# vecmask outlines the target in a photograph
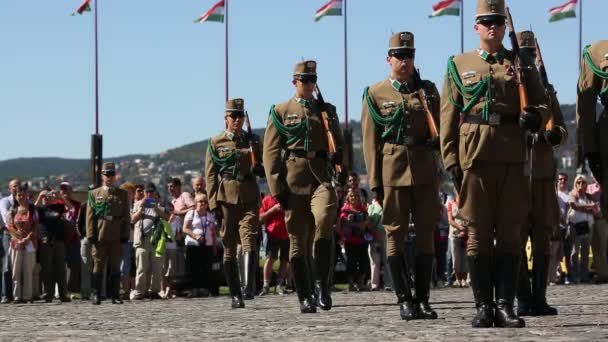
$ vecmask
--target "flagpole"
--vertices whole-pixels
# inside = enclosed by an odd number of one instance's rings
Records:
[[[579,14],[579,47],[578,51],[579,61],[579,70],[581,70],[582,62],[582,45],[583,25],[583,0],[578,0],[580,1]]]
[[[464,17],[463,19],[464,11],[464,0],[462,0],[460,3],[460,25],[461,35],[460,39],[461,43],[461,54],[465,53],[464,52]]]
[[[347,28],[347,9],[346,0],[343,0],[344,18],[344,77],[345,99],[345,113],[344,111],[345,118],[344,125],[345,129],[348,129],[348,59]]]
[[[225,23],[225,101],[227,102],[229,98],[229,52],[228,48],[229,44],[228,37],[229,30],[228,29],[228,0],[224,0],[225,19],[224,17]]]
[[[92,135],[91,140],[91,155],[90,178],[90,184],[97,187],[101,185],[101,171],[103,156],[103,142],[102,137],[99,133],[99,70],[98,37],[98,0],[95,0],[94,9],[94,74],[95,110],[95,134]]]
[[[95,85],[95,134],[99,136],[99,89],[98,66],[98,0],[95,0],[94,17],[94,57],[95,63],[94,61]]]

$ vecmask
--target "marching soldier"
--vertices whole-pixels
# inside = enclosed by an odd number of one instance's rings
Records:
[[[329,128],[337,146],[342,146],[343,142],[335,107],[313,96],[317,80],[316,61],[305,61],[295,65],[292,83],[295,87],[295,96],[286,102],[272,106],[264,140],[264,162],[270,191],[286,211],[286,224],[290,239],[290,260],[302,313],[315,313],[317,304],[323,310],[331,310],[332,303],[328,281],[332,247],[333,226],[337,215],[337,197],[331,182],[330,166],[342,163],[342,149],[329,153],[328,140],[322,116],[327,115]],[[314,302],[311,291],[313,259],[314,256],[315,285],[319,294],[317,303]]]
[[[437,128],[429,126],[427,115],[433,116],[432,125],[439,120],[439,96],[436,86],[430,81],[422,80],[414,66],[415,55],[414,36],[410,31],[393,34],[389,41],[387,61],[391,69],[389,77],[367,88],[364,93],[362,117],[363,151],[371,190],[384,197],[382,222],[387,233],[387,247],[388,263],[399,305],[401,318],[405,320],[420,319],[437,319],[437,313],[428,305],[434,253],[433,231],[439,218],[438,196],[438,166],[433,155],[438,146]],[[415,298],[412,297],[404,255],[405,238],[408,232],[410,212],[413,216],[416,231]]]
[[[93,271],[92,277],[93,293],[92,302],[96,305],[101,304],[100,293],[102,288],[103,274],[106,264],[109,270],[111,279],[111,295],[113,304],[123,304],[120,295],[120,282],[121,278],[120,265],[122,249],[120,243],[128,240],[130,228],[130,218],[128,196],[126,191],[115,187],[116,173],[115,164],[107,162],[102,165],[102,186],[89,191],[86,214],[86,237],[92,245]]]
[[[238,98],[227,100],[225,114],[226,130],[215,136],[209,141],[206,158],[205,171],[207,184],[206,189],[209,196],[209,207],[222,222],[220,231],[224,247],[224,270],[232,301],[232,308],[244,308],[243,293],[241,289],[236,256],[237,252],[237,244],[241,244],[244,252],[245,276],[243,280],[245,292],[244,299],[253,299],[255,290],[255,272],[258,266],[257,252],[258,210],[260,199],[260,193],[256,177],[265,175],[259,157],[259,140],[257,136],[243,131],[243,126],[246,114],[243,99]]]
[[[608,131],[608,118],[606,109],[608,105],[608,39],[586,46],[583,51],[583,58],[578,85],[577,108],[577,117],[579,132],[579,141],[581,142],[584,155],[588,162],[593,175],[603,188],[608,187],[608,135],[599,133]],[[601,205],[602,213],[606,213],[608,202],[608,191],[602,191]],[[598,118],[596,109],[598,97],[604,109]]]
[[[529,206],[528,178],[524,172],[526,159],[526,131],[537,132],[548,110],[543,104],[545,93],[536,69],[525,69],[521,85],[526,84],[526,89],[519,89],[516,60],[515,54],[502,45],[506,29],[506,9],[504,0],[478,0],[474,29],[480,38],[480,45],[476,50],[454,57],[450,57],[441,100],[441,149],[445,167],[451,175],[460,194],[459,214],[466,223],[469,238],[467,248],[467,255],[477,312],[472,322],[472,327],[525,327],[525,322],[514,314],[513,307],[521,256],[521,234]],[[521,109],[521,103],[525,103],[525,97],[520,97],[519,90],[527,92],[530,106]],[[493,299],[495,291],[497,301],[496,308]]]
[[[546,295],[550,255],[550,239],[559,223],[559,210],[555,187],[556,166],[553,159],[553,149],[566,142],[567,138],[567,130],[555,91],[552,85],[544,82],[546,96],[551,113],[549,120],[550,124],[544,125],[535,142],[531,142],[529,154],[532,158],[531,211],[527,216],[528,224],[524,224],[522,235],[522,251],[521,267],[517,292],[518,304],[517,312],[519,316],[535,315],[557,315],[557,310],[546,303]],[[522,54],[526,58],[522,62],[524,68],[535,68],[537,49],[534,33],[530,31],[517,32],[517,37]],[[531,289],[525,246],[529,235],[531,237],[533,264]]]

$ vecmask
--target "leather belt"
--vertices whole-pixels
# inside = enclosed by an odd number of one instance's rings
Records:
[[[519,124],[519,115],[506,114],[490,113],[489,117],[487,121],[482,119],[480,115],[466,115],[464,118],[463,123],[475,124],[495,126],[506,125]]]
[[[325,151],[315,151],[293,150],[289,150],[288,152],[288,156],[291,157],[297,158],[314,159],[327,159],[329,154]]]
[[[408,146],[417,145],[424,145],[427,143],[428,139],[427,137],[405,136],[403,136],[401,141],[397,141],[396,138],[391,138],[385,142],[390,143],[396,145],[404,145]]]
[[[242,181],[251,179],[251,174],[234,176],[231,174],[223,174],[222,176],[222,180],[225,181],[230,181],[234,180],[238,181]]]

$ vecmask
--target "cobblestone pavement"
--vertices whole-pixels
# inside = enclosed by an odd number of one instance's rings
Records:
[[[521,341],[608,341],[608,285],[551,286],[548,291],[549,302],[558,308],[560,315],[552,317],[528,317],[526,329],[471,329],[470,322],[473,312],[471,289],[444,289],[432,291],[432,303],[440,318],[434,321],[415,321],[407,322],[400,320],[394,294],[384,292],[334,293],[334,307],[331,311],[305,315],[299,314],[296,295],[259,297],[246,303],[246,309],[230,310],[228,297],[191,299],[183,299],[128,302],[123,306],[112,305],[107,301],[99,306],[77,300],[71,303],[0,305],[0,341],[19,340],[156,340],[169,341],[175,338],[182,340],[341,340],[420,340],[481,341],[493,339],[499,342],[511,337]]]

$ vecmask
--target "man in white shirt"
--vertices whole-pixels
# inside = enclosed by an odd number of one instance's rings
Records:
[[[1,287],[2,296],[0,303],[9,303],[12,291],[11,286],[12,279],[11,278],[11,273],[9,269],[9,260],[8,253],[10,240],[10,236],[7,230],[8,220],[8,214],[14,202],[14,196],[16,195],[20,180],[17,178],[10,180],[8,188],[10,195],[1,199],[0,200],[0,238],[5,255],[2,259],[1,268],[2,266],[2,289]]]

